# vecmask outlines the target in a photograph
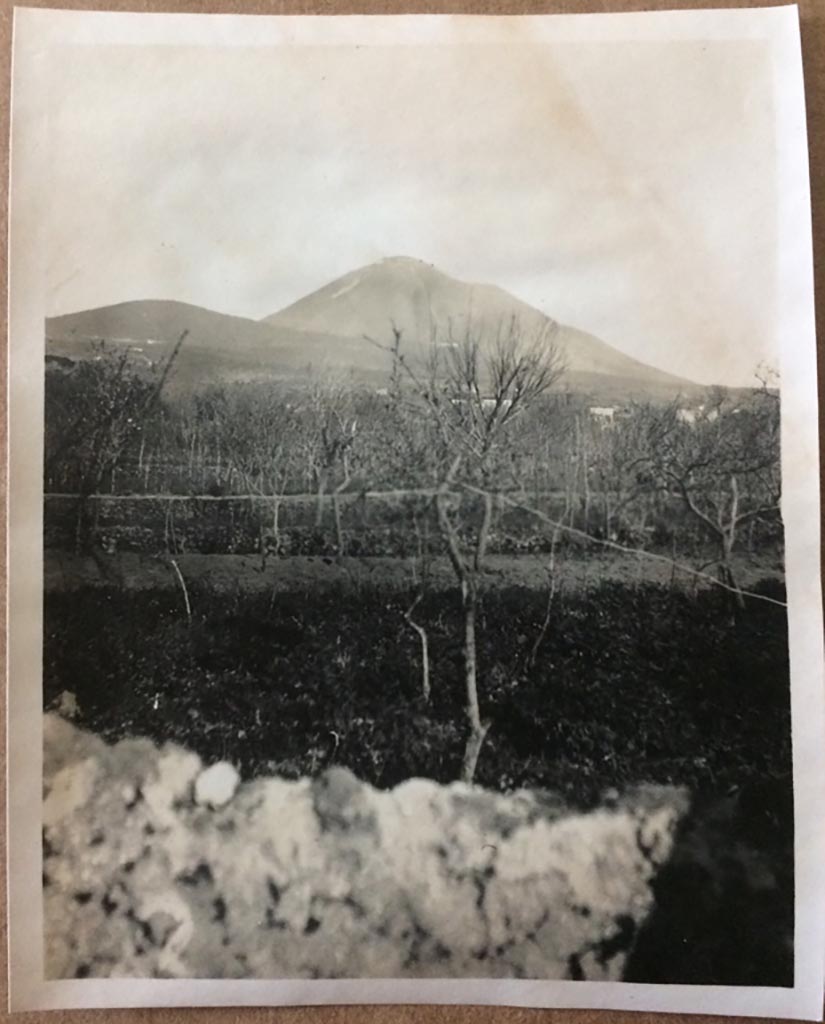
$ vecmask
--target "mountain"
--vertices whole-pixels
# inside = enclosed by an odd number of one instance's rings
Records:
[[[351,272],[261,321],[265,324],[342,338],[341,345],[350,364],[375,369],[387,365],[388,355],[378,346],[390,344],[393,324],[402,331],[402,345],[409,354],[425,351],[434,336],[443,341],[449,328],[458,339],[469,323],[476,333],[489,336],[515,322],[528,338],[548,334],[548,329],[555,328],[553,335],[566,360],[566,383],[572,390],[602,391],[607,387],[626,397],[634,392],[640,397],[698,391],[695,384],[631,358],[591,334],[560,324],[497,286],[466,283],[453,278],[422,261],[405,257],[393,257]]]
[[[116,350],[127,346],[137,362],[155,363],[168,355],[185,329],[189,332],[177,359],[170,384],[180,390],[194,390],[216,380],[243,380],[270,377],[294,376],[307,366],[306,346],[310,345],[315,351],[333,348],[337,340],[281,325],[270,325],[246,318],[227,315],[185,303],[161,300],[127,302],[46,319],[46,354],[54,360],[60,358],[81,359],[93,356],[95,343],[104,341],[107,347]]]
[[[568,366],[563,383],[568,390],[587,393],[594,402],[612,405],[632,398],[655,399],[698,395],[703,388],[631,358],[592,335],[560,324],[496,286],[462,283],[422,261],[396,256],[355,270],[260,321],[232,316],[180,302],[160,300],[133,301],[51,318],[46,321],[46,354],[55,366],[95,356],[95,343],[104,341],[109,349],[128,348],[136,362],[155,363],[167,356],[184,330],[189,332],[171,375],[169,388],[192,392],[217,381],[300,379],[310,367],[323,366],[345,370],[357,380],[377,386],[386,381],[391,362],[385,347],[391,342],[393,324],[402,331],[404,353],[411,360],[428,352],[432,337],[442,342],[449,331],[459,339],[469,323],[482,340],[515,322],[528,338],[552,335]]]

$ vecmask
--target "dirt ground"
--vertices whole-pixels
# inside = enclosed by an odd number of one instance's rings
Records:
[[[131,553],[85,556],[47,549],[44,561],[44,585],[47,593],[102,586],[132,591],[180,587],[174,564],[186,582],[220,592],[238,593],[303,591],[349,583],[357,587],[404,589],[414,585],[418,578],[412,561],[388,557],[330,558],[315,556],[289,556],[269,559],[263,569],[260,557],[247,555],[181,554],[175,558]],[[576,592],[607,582],[672,584],[687,590],[711,585],[710,580],[695,575],[688,570],[701,570],[713,577],[716,567],[670,563],[666,558],[609,552],[561,554],[556,557],[556,588]],[[549,585],[549,564],[547,555],[490,555],[485,573],[487,586],[544,589]],[[739,556],[735,568],[740,586],[748,590],[761,580],[783,578],[783,567],[776,558]],[[456,583],[447,558],[435,560],[429,567],[428,586],[433,589],[451,588]]]

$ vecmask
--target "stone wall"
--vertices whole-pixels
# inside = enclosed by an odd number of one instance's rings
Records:
[[[688,808],[684,792],[669,788],[642,788],[589,813],[571,813],[550,796],[524,791],[504,796],[456,783],[446,787],[415,778],[390,791],[375,791],[341,767],[296,783],[270,778],[241,783],[230,764],[203,766],[197,756],[172,745],[159,749],[147,740],[129,740],[110,746],[55,715],[45,716],[44,887],[48,977],[505,977],[619,980],[653,901],[651,882],[672,851],[674,830]]]

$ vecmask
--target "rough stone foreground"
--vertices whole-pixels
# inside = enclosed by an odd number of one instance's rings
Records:
[[[44,883],[48,977],[124,976],[189,977],[494,976],[619,980],[638,929],[652,908],[651,881],[672,850],[674,828],[687,809],[686,795],[677,789],[645,788],[587,814],[568,813],[546,796],[525,792],[505,796],[470,787],[411,780],[388,792],[376,791],[339,767],[316,779],[291,782],[271,778],[240,784],[228,766],[206,770],[196,755],[170,745],[159,749],[148,740],[128,740],[111,747],[53,714],[45,717]]]

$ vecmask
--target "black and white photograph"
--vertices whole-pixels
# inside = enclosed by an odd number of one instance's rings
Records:
[[[289,1001],[289,995],[242,996],[246,982],[354,982],[317,998],[488,1001],[821,1015],[822,877],[810,815],[821,793],[822,621],[819,591],[816,394],[806,156],[797,27],[792,14],[769,11],[519,18],[220,18],[18,11],[12,161],[11,579],[12,992],[17,934],[39,951],[19,988],[24,1006],[163,1004],[163,980],[196,1002]],[[219,995],[196,995],[203,980],[224,983]],[[398,996],[368,988],[396,978]]]

